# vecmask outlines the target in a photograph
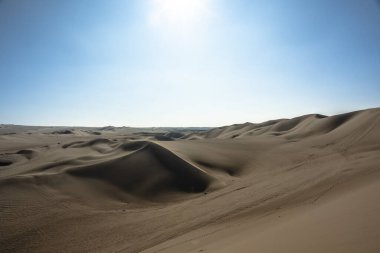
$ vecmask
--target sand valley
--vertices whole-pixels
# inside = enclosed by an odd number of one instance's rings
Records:
[[[380,108],[330,116],[311,114],[289,119],[274,120],[258,124],[248,123],[215,128],[158,128],[140,129],[124,127],[86,128],[76,127],[37,127],[1,125],[0,132],[0,252],[173,252],[343,252],[380,253]]]

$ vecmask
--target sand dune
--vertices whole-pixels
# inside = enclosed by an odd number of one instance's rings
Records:
[[[132,153],[112,160],[88,166],[78,168],[74,168],[67,171],[70,175],[83,177],[96,178],[100,180],[104,180],[111,184],[116,186],[129,193],[147,198],[152,198],[162,194],[166,191],[175,191],[191,193],[196,192],[202,192],[208,187],[213,178],[201,169],[178,157],[168,150],[157,144],[149,142],[140,142],[141,147]]]
[[[2,125],[0,133],[0,252],[9,252],[236,252],[380,252],[380,245],[375,238],[380,238],[380,210],[378,193],[380,178],[380,108],[330,116],[314,114],[288,119],[274,120],[258,124],[246,123],[212,129],[141,129],[109,127],[97,128],[34,127]]]
[[[374,123],[369,121],[373,120],[372,116],[378,112],[375,108],[374,110],[360,111],[337,115],[329,117],[323,115],[315,114],[307,115],[290,119],[274,120],[258,124],[248,123],[222,127],[206,132],[202,136],[206,138],[220,138],[224,139],[229,138],[234,138],[250,136],[271,135],[285,135],[288,139],[301,138],[312,136],[324,135],[340,127],[344,127],[349,131],[354,130],[350,128],[356,128],[360,129]]]

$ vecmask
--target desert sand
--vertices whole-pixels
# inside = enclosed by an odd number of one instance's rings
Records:
[[[0,125],[0,252],[7,252],[253,252],[354,252],[379,253],[380,247],[380,107],[332,116],[312,114],[289,119],[274,120],[258,124],[247,123],[210,129],[202,128],[149,128],[109,127],[97,128]]]

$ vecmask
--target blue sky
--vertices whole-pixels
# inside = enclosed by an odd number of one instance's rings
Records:
[[[276,118],[292,117],[310,113],[333,114],[380,106],[380,2],[373,0],[289,0],[134,0],[101,0],[1,0],[0,5],[0,123],[39,125],[124,126],[216,126],[246,122],[259,122]]]

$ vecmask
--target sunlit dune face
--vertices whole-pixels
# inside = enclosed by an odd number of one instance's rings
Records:
[[[203,17],[207,14],[208,8],[208,0],[152,0],[152,11],[150,17],[151,26],[160,27],[183,29],[188,29],[193,27],[201,21]]]

